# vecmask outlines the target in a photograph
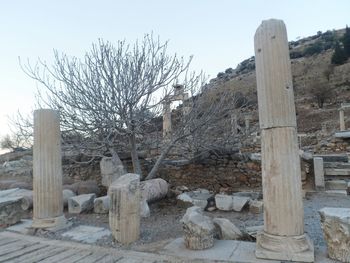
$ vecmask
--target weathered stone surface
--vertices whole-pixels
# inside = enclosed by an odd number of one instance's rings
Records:
[[[327,190],[324,192],[330,195],[348,195],[348,194],[347,190]]]
[[[328,254],[330,258],[344,262],[350,262],[350,208],[345,208],[325,207],[319,211],[321,218],[321,226],[323,230],[325,241],[326,239],[328,250]]]
[[[65,225],[66,221],[63,212],[62,179],[61,143],[59,115],[58,111],[47,109],[34,110],[34,135],[33,158],[33,228],[56,228]]]
[[[230,220],[223,218],[215,218],[214,217],[213,222],[216,228],[216,231],[218,235],[218,239],[223,240],[237,240],[241,238],[242,238],[243,234]]]
[[[261,132],[262,172],[264,207],[264,232],[258,234],[256,245],[256,257],[268,259],[291,260],[313,262],[314,258],[313,246],[308,237],[304,234],[303,210],[301,176],[301,168],[298,147],[293,87],[287,35],[286,28],[282,20],[271,19],[262,22],[255,34],[255,56],[259,114],[259,121]]]
[[[100,190],[96,181],[92,180],[87,180],[89,181],[83,181],[72,184],[72,188],[76,188],[76,193],[77,195],[88,194],[94,193],[97,197],[100,193]]]
[[[100,166],[101,173],[102,179],[102,185],[109,187],[113,181],[117,180],[120,176],[124,175],[126,172],[122,163],[119,159],[114,159],[111,157],[104,157],[101,159]]]
[[[250,198],[249,197],[233,196],[233,206],[232,204],[233,211],[237,212],[241,212],[243,208],[247,205],[250,200]]]
[[[80,225],[78,226],[73,228],[69,230],[62,234],[63,237],[69,237],[73,240],[79,241],[90,244],[94,244],[100,239],[104,237],[112,235],[111,234],[111,233],[108,229],[100,227],[97,227],[85,225]]]
[[[208,202],[207,200],[213,195],[208,192],[193,192],[192,199],[192,204],[195,206],[197,206],[203,209],[207,206]]]
[[[33,191],[25,189],[13,188],[14,189],[3,190],[5,191],[0,191],[0,197],[21,197],[21,206],[24,211],[26,211],[32,208],[33,204]]]
[[[193,201],[193,200],[188,193],[183,193],[179,195],[178,194],[177,199],[183,202],[185,202],[192,203]]]
[[[262,192],[258,191],[242,191],[244,192],[239,192],[233,193],[233,196],[248,197],[253,200],[255,200],[262,199],[263,197]]]
[[[256,237],[258,233],[263,231],[264,229],[264,225],[259,225],[261,226],[256,226],[246,227],[245,230],[246,233],[253,238],[256,239]]]
[[[144,218],[150,217],[150,209],[146,200],[142,199],[140,203],[140,215],[143,219]]]
[[[106,214],[109,213],[110,205],[110,198],[108,195],[106,196],[99,197],[94,200],[94,213],[102,214]]]
[[[252,201],[249,201],[249,210],[250,212],[255,214],[259,214],[263,212],[263,201],[254,200],[250,200]]]
[[[7,225],[12,225],[20,221],[23,215],[23,210],[21,206],[22,204],[22,198],[20,197],[0,197],[0,227],[9,226]]]
[[[68,209],[69,213],[77,213],[77,214],[90,211],[91,210],[94,208],[94,200],[96,197],[96,195],[94,194],[84,194],[82,195],[74,196],[68,199]]]
[[[226,211],[232,211],[233,209],[233,197],[230,195],[217,194],[216,196],[215,194],[215,200],[216,206],[219,210]]]
[[[315,185],[316,190],[325,190],[324,167],[323,158],[319,157],[315,157],[313,160],[314,169]]]
[[[186,213],[181,220],[183,226],[185,245],[188,249],[199,250],[206,249],[214,246],[214,239],[215,227],[212,221],[209,217],[202,215],[202,208],[194,206],[187,209]]]
[[[64,209],[66,207],[68,207],[68,200],[72,197],[76,196],[76,194],[71,190],[67,189],[63,189],[62,193],[63,197],[63,205]]]
[[[344,180],[328,180],[330,181],[326,181],[325,186],[326,184],[326,189],[331,190],[347,190],[347,182]]]
[[[141,194],[141,198],[145,200],[149,203],[160,200],[166,197],[166,196],[168,192],[168,183],[164,180],[160,178],[155,178],[157,179],[152,179],[140,182]]]
[[[129,244],[137,240],[140,234],[140,202],[141,198],[140,189],[140,175],[128,173],[122,176],[112,183],[109,188],[108,193],[110,197],[109,225],[113,236],[117,241],[123,244]]]

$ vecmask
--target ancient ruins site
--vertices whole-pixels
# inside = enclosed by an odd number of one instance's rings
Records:
[[[337,39],[342,41],[345,52],[350,29],[322,33],[296,41],[288,42],[287,25],[280,19],[269,19],[261,22],[255,33],[251,32],[255,56],[243,62],[235,69],[228,69],[206,83],[202,77],[188,72],[189,61],[166,55],[166,44],[151,34],[130,48],[123,41],[116,45],[102,40],[87,53],[84,61],[57,54],[53,70],[39,61],[38,68],[23,64],[23,69],[29,77],[43,84],[46,92],[38,95],[39,105],[28,118],[18,118],[16,123],[19,146],[9,138],[1,143],[12,150],[0,155],[0,262],[288,262],[350,262],[350,110],[350,62],[348,58],[341,63],[334,61]],[[311,56],[308,52],[316,43],[330,46]],[[329,90],[321,94],[314,91],[316,82],[320,90],[326,86]]]

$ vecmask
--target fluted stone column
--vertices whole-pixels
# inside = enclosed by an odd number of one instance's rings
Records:
[[[60,228],[64,226],[66,222],[63,212],[62,176],[61,151],[61,142],[59,116],[57,111],[49,109],[34,110],[34,138],[33,161],[33,227],[38,228]]]
[[[169,139],[171,136],[172,131],[171,114],[171,110],[170,105],[171,105],[170,101],[165,101],[163,105],[163,138],[165,139]]]
[[[345,124],[344,113],[344,109],[341,108],[339,111],[340,125],[340,131],[345,131]]]
[[[111,184],[108,191],[108,194],[110,198],[109,223],[112,234],[117,241],[123,244],[129,244],[139,239],[140,231],[140,203],[141,199],[140,190],[140,176],[137,174],[128,173],[120,177]]]
[[[259,113],[259,118],[261,133],[262,167],[263,196],[264,200],[264,231],[258,234],[257,239],[256,256],[260,258],[312,262],[314,258],[313,246],[310,240],[304,233],[303,210],[300,161],[298,153],[298,148],[294,99],[290,61],[286,28],[283,21],[272,19],[263,22],[257,30],[255,36],[256,71],[257,81]]]

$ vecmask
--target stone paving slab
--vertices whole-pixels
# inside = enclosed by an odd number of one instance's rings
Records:
[[[230,240],[216,240],[213,248],[200,251],[189,250],[185,248],[182,237],[164,244],[156,253],[143,252],[114,248],[106,248],[93,245],[57,240],[48,239],[15,233],[6,231],[0,232],[0,262],[16,262],[27,263],[31,262],[52,263],[56,262],[69,263],[90,263],[94,262],[99,263],[115,262],[122,263],[137,263],[142,262],[146,263],[171,262],[228,262],[255,263],[259,262],[264,263],[281,262],[257,259],[254,254],[255,248],[255,243]],[[324,263],[328,263],[335,262],[326,258],[326,249],[316,249],[316,258],[315,262]]]
[[[92,244],[96,243],[99,239],[103,238],[103,237],[111,235],[111,233],[108,229],[100,227],[96,227],[85,225],[80,225],[63,233],[62,236],[65,237],[70,237],[72,240],[79,241],[86,243]]]

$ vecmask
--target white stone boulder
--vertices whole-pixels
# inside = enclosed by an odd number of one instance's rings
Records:
[[[233,209],[233,196],[230,195],[218,194],[216,195],[215,196],[215,200],[216,206],[219,210],[226,211],[232,211]]]
[[[77,214],[90,211],[91,210],[94,208],[94,200],[96,197],[96,195],[94,194],[82,194],[84,195],[80,195],[72,197],[68,199],[68,209],[69,213],[75,213]]]
[[[22,202],[22,197],[14,196],[16,197],[8,197],[4,196],[6,197],[0,197],[0,227],[11,225],[15,224],[20,221],[23,215]]]
[[[249,197],[233,196],[233,211],[237,212],[241,212],[242,210],[245,206],[250,200],[250,198]]]
[[[328,249],[328,254],[330,258],[344,262],[350,262],[350,208],[325,207],[319,211],[321,219],[321,226],[323,230],[324,237],[326,241]]]
[[[185,246],[189,249],[196,250],[201,250],[213,247],[214,243],[214,239],[215,227],[212,221],[209,217],[203,215],[200,207],[195,206],[187,209],[185,214],[181,220],[183,226]]]
[[[101,214],[107,214],[109,213],[110,205],[110,198],[108,195],[106,196],[99,197],[94,200],[94,213]]]
[[[217,236],[218,234],[218,239],[223,240],[237,240],[243,237],[243,233],[229,220],[224,218],[215,218],[214,217],[213,222],[216,228]]]
[[[168,183],[164,180],[160,178],[155,178],[157,179],[152,179],[140,182],[141,196],[141,198],[145,200],[149,203],[160,200],[166,197],[168,192]]]

